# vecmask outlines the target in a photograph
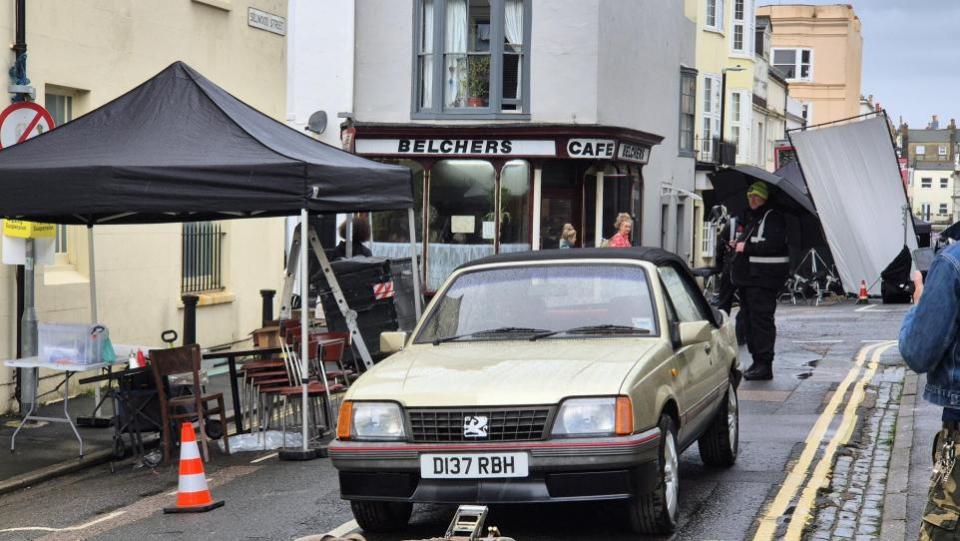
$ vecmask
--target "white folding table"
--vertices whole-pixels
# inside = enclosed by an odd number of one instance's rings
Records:
[[[19,359],[4,361],[5,366],[17,368],[42,368],[64,372],[64,381],[45,395],[56,391],[62,387],[63,391],[64,417],[50,417],[33,415],[39,401],[39,378],[35,379],[34,399],[29,410],[15,431],[11,439],[11,452],[15,452],[15,440],[17,435],[27,421],[34,420],[69,424],[73,431],[79,443],[79,456],[83,457],[83,441],[75,425],[72,420],[68,409],[69,397],[69,380],[75,373],[96,370],[109,366],[107,363],[86,364],[43,362],[37,357],[29,357]]]

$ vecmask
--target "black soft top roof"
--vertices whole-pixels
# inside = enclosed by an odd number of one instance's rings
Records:
[[[507,253],[490,256],[468,262],[459,267],[466,268],[482,265],[497,263],[534,262],[552,260],[608,259],[630,259],[649,262],[659,266],[669,265],[676,266],[688,271],[687,263],[677,255],[659,248],[649,247],[634,247],[630,248],[591,248],[555,249]]]

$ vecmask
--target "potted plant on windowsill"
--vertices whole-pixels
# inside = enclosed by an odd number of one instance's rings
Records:
[[[485,55],[483,56],[470,56],[467,65],[467,106],[473,108],[486,107],[488,103],[490,80],[490,57]]]

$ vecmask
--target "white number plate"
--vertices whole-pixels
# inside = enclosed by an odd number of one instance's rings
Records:
[[[420,455],[421,478],[432,478],[449,479],[453,478],[466,479],[528,477],[528,453],[521,453],[473,454],[424,454]]]

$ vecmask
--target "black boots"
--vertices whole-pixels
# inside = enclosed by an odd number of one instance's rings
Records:
[[[762,364],[755,361],[750,368],[746,370],[743,374],[744,379],[753,381],[754,380],[772,380],[773,378],[772,366],[769,364]]]

